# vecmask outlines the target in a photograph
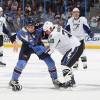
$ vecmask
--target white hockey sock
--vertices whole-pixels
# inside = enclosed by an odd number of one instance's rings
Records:
[[[83,63],[83,67],[86,67],[87,66],[87,62],[81,62]]]
[[[69,81],[70,79],[71,81],[72,74],[73,76],[72,69],[67,66],[63,66],[62,64],[63,74],[65,82]]]

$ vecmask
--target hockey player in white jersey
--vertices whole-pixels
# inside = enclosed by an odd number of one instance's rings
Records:
[[[3,36],[4,34],[8,35],[8,36],[13,44],[16,44],[14,46],[18,45],[17,44],[13,38],[15,37],[10,35],[12,34],[10,34],[8,28],[7,30],[6,20],[4,16],[3,18],[3,10],[1,6],[0,8],[0,67],[2,67],[6,66],[6,64],[2,62],[3,52]]]
[[[1,15],[3,15],[3,10],[0,6],[0,66],[5,66],[6,64],[2,62],[3,52],[3,25],[7,26],[6,25],[5,18]]]
[[[84,17],[80,17],[80,10],[78,8],[74,8],[72,12],[72,16],[68,21],[67,25],[66,25],[65,29],[71,33],[71,35],[72,35],[76,36],[79,40],[81,44],[80,46],[84,49],[85,49],[85,45],[84,41],[86,34],[84,33],[87,33],[90,37],[91,38],[94,36],[92,32],[91,31],[86,18]],[[83,54],[81,56],[81,60],[83,64],[83,68],[86,69],[87,67],[87,59],[83,51]],[[75,65],[72,67],[77,68],[78,66],[78,60]]]
[[[43,30],[46,32],[44,33],[50,35],[48,36],[49,48],[48,53],[51,54],[55,51],[56,48],[63,56],[62,60],[61,61],[61,65],[63,68],[63,76],[64,76],[66,81],[64,85],[67,86],[73,86],[75,84],[74,75],[73,75],[71,67],[72,67],[79,58],[83,51],[83,48],[80,47],[80,43],[78,39],[75,37],[71,35],[65,30],[61,27],[63,26],[54,25],[52,22],[46,21],[48,22],[45,22],[43,26]]]

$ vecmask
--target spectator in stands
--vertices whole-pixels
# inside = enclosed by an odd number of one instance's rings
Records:
[[[96,16],[93,16],[90,21],[90,26],[95,28],[95,26],[96,28],[98,24]]]
[[[23,23],[24,19],[22,12],[22,8],[20,7],[18,8],[17,17],[17,21],[18,29],[21,29],[23,27]]]
[[[9,23],[11,33],[12,32],[16,32],[18,30],[17,17],[17,11],[18,3],[17,2],[13,2],[11,6],[11,10],[7,13],[6,12],[7,20],[8,24]]]
[[[26,17],[31,16],[31,8],[29,3],[27,3],[25,9],[25,13]]]

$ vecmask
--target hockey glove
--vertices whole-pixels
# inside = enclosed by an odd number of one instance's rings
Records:
[[[92,38],[94,37],[94,33],[92,33],[89,35],[91,39]]]

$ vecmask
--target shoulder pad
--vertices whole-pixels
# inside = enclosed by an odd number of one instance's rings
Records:
[[[82,21],[86,21],[87,19],[86,18],[82,16],[83,17],[80,17],[81,22]]]
[[[73,20],[73,17],[72,17],[68,19],[68,23],[69,22]]]
[[[23,32],[27,32],[27,31],[23,26],[22,30]]]

